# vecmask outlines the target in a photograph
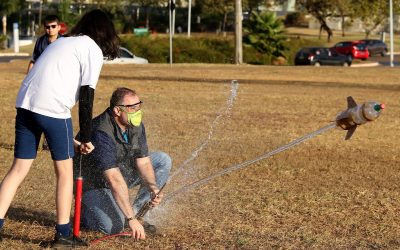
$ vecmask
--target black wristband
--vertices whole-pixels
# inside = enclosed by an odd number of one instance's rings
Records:
[[[130,218],[126,218],[126,219],[128,222],[134,219],[134,217],[128,217]]]

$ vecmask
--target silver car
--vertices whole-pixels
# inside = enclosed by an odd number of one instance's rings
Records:
[[[147,59],[135,56],[134,54],[127,49],[123,47],[120,47],[120,56],[116,58],[113,60],[106,60],[105,58],[104,63],[107,64],[148,64],[148,60]]]

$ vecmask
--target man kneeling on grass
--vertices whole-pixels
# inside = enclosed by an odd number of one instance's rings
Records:
[[[81,165],[84,182],[83,187],[81,221],[82,227],[92,230],[100,231],[107,234],[121,233],[127,223],[132,232],[132,237],[136,239],[145,239],[145,232],[155,233],[156,228],[148,223],[139,221],[135,217],[136,212],[144,205],[147,200],[152,199],[152,205],[156,206],[161,202],[162,194],[157,195],[159,188],[165,184],[168,178],[172,163],[171,159],[166,153],[160,152],[149,153],[146,138],[145,127],[141,121],[142,115],[141,107],[142,103],[134,90],[126,88],[119,88],[114,91],[110,100],[110,107],[92,121],[93,126],[92,141],[95,149],[90,155],[74,157],[74,173],[78,176]],[[133,203],[130,201],[128,190],[140,184],[140,188]]]

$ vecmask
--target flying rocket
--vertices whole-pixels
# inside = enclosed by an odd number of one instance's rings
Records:
[[[374,101],[369,101],[358,105],[350,95],[347,99],[348,106],[346,110],[339,113],[336,118],[336,125],[341,128],[348,131],[346,135],[345,140],[350,139],[353,134],[358,126],[374,120],[378,118],[381,112],[385,107],[385,105]]]

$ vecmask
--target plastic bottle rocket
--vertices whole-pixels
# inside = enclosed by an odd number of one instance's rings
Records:
[[[358,126],[374,120],[380,116],[381,112],[385,107],[385,105],[374,101],[369,101],[362,104],[358,105],[350,95],[347,99],[348,106],[347,110],[341,112],[337,115],[336,119],[336,125],[341,128],[348,131],[346,135],[345,140],[350,139],[353,134]]]

